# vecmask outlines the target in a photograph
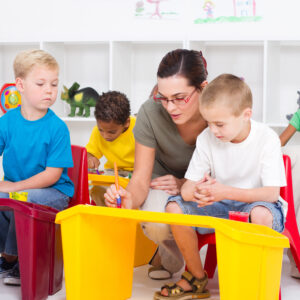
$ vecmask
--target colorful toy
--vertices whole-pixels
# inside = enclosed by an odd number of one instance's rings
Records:
[[[300,91],[297,91],[298,97],[297,101],[298,107],[297,111],[298,110],[300,109]],[[286,115],[286,118],[290,121],[293,116],[293,114],[290,114]]]
[[[3,85],[0,92],[0,107],[3,112],[4,113],[5,113],[9,110],[17,107],[21,105],[21,96],[14,83],[7,83]]]
[[[77,106],[79,108],[79,112],[76,115],[79,116],[89,117],[90,115],[90,107],[95,107],[96,103],[99,99],[99,95],[96,90],[90,87],[85,88],[78,90],[80,86],[76,81],[71,87],[70,89],[67,89],[67,87],[63,86],[64,90],[61,94],[61,99],[67,102],[71,107],[71,111],[69,115],[70,117],[74,117]]]

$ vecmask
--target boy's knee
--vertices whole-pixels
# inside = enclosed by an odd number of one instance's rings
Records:
[[[181,214],[183,213],[182,210],[179,205],[175,202],[169,202],[166,207],[165,210],[168,213],[176,213]]]
[[[273,217],[271,211],[267,208],[263,206],[257,206],[252,209],[250,213],[251,222],[257,224],[264,225],[272,228],[273,221]]]

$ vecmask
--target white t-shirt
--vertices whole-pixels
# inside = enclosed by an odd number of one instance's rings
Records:
[[[249,189],[267,186],[286,186],[286,179],[280,141],[278,135],[271,129],[267,125],[251,120],[251,129],[249,135],[243,142],[239,143],[223,142],[216,138],[212,132],[207,128],[198,136],[195,150],[184,178],[194,181],[202,179],[205,173],[209,174],[219,182],[233,187]]]

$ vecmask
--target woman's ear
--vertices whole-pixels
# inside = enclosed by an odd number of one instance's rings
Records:
[[[202,90],[208,83],[208,81],[206,80],[202,82],[200,86]]]
[[[24,89],[23,80],[19,77],[18,76],[15,80],[15,84],[17,89],[20,93],[24,91]]]

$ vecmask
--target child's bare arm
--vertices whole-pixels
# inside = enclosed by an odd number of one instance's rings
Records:
[[[293,125],[289,124],[286,129],[282,132],[280,136],[281,146],[285,146],[286,144],[294,134],[297,130],[296,129]]]
[[[279,196],[280,187],[271,186],[249,189],[237,188],[229,186],[224,185],[218,182],[210,184],[202,184],[199,190],[199,194],[203,195],[207,194],[207,196],[200,197],[197,201],[201,207],[207,205],[206,202],[211,201],[215,202],[220,201],[226,199],[239,201],[249,203],[260,201],[270,202],[274,202],[278,200]]]
[[[182,198],[186,201],[192,201],[194,197],[194,193],[197,182],[190,180],[186,180],[184,184],[182,185],[181,190],[181,194]]]
[[[88,152],[87,154],[88,164],[88,168],[93,169],[98,169],[98,166],[99,168],[100,162],[98,158],[97,158],[93,155]]]
[[[11,192],[15,192],[30,189],[36,189],[49,187],[59,180],[63,171],[63,168],[57,168],[47,167],[45,170],[25,180],[19,181],[20,182],[1,181],[0,184],[0,191],[6,193]]]

